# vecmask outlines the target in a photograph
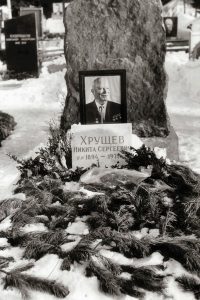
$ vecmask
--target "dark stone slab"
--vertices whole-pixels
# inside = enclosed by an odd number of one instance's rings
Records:
[[[7,69],[15,73],[27,73],[38,77],[38,65],[37,44],[36,25],[35,21],[35,17],[34,13],[29,15],[23,16],[13,19],[5,21],[5,33],[6,49],[6,53]]]
[[[66,130],[73,124],[80,122],[79,76],[79,70],[126,69],[127,79],[127,121],[132,123],[133,132],[142,137],[159,136],[163,137],[168,135],[169,131],[166,109],[164,102],[166,94],[165,90],[166,82],[166,76],[164,68],[165,52],[165,33],[162,27],[162,22],[160,0],[136,0],[132,1],[126,0],[86,0],[74,0],[67,6],[65,14],[65,26],[66,30],[65,41],[65,52],[67,68],[66,79],[68,93],[63,114],[61,121],[61,127]]]

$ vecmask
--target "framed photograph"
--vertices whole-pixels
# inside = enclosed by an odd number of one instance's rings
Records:
[[[100,70],[80,71],[79,74],[80,100],[80,119],[82,124],[94,124],[127,123],[126,91],[126,70],[123,69],[119,70]]]
[[[164,17],[163,20],[165,28],[166,33],[166,37],[168,38],[172,38],[173,36],[173,38],[177,37],[178,27],[178,18],[176,17]]]

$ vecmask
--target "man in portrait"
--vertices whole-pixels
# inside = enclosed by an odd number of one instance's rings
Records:
[[[95,78],[92,84],[92,88],[91,91],[93,95],[94,100],[86,105],[86,124],[105,123],[120,123],[121,121],[121,105],[118,103],[111,101],[110,94],[110,88],[108,80],[105,76]]]
[[[177,35],[177,19],[172,17],[167,17],[164,19],[164,23],[166,32],[166,37],[176,37]]]

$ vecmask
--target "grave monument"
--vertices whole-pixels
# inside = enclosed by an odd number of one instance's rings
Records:
[[[132,124],[132,132],[142,137],[147,145],[160,146],[169,148],[173,140],[173,146],[171,146],[171,158],[178,159],[178,153],[176,136],[171,128],[167,114],[165,105],[165,101],[167,90],[166,85],[166,76],[164,68],[165,50],[165,33],[162,27],[161,7],[159,0],[150,1],[142,0],[130,1],[126,0],[122,1],[118,0],[72,0],[65,10],[65,26],[66,30],[65,39],[65,52],[67,68],[66,79],[68,92],[66,100],[63,114],[61,118],[61,127],[65,130],[69,129],[71,125],[80,122],[80,104],[79,71],[94,70],[109,70],[126,69],[127,107],[127,122]]]
[[[42,38],[43,36],[43,27],[42,23],[43,15],[43,10],[42,8],[34,7],[20,7],[20,16],[29,15],[31,14],[35,14],[36,24],[37,34],[39,38]]]
[[[38,67],[37,42],[36,25],[35,18],[35,14],[30,14],[13,19],[5,21],[5,35],[6,51],[6,55],[7,69],[15,73],[26,73],[34,76],[38,76]]]

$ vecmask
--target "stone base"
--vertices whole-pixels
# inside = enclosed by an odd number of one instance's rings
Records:
[[[170,128],[170,132],[168,136],[164,138],[160,137],[141,138],[141,139],[145,145],[150,147],[152,148],[157,147],[161,148],[165,148],[167,152],[167,156],[170,160],[174,160],[178,161],[179,159],[179,148],[178,137],[173,127],[171,125]]]

